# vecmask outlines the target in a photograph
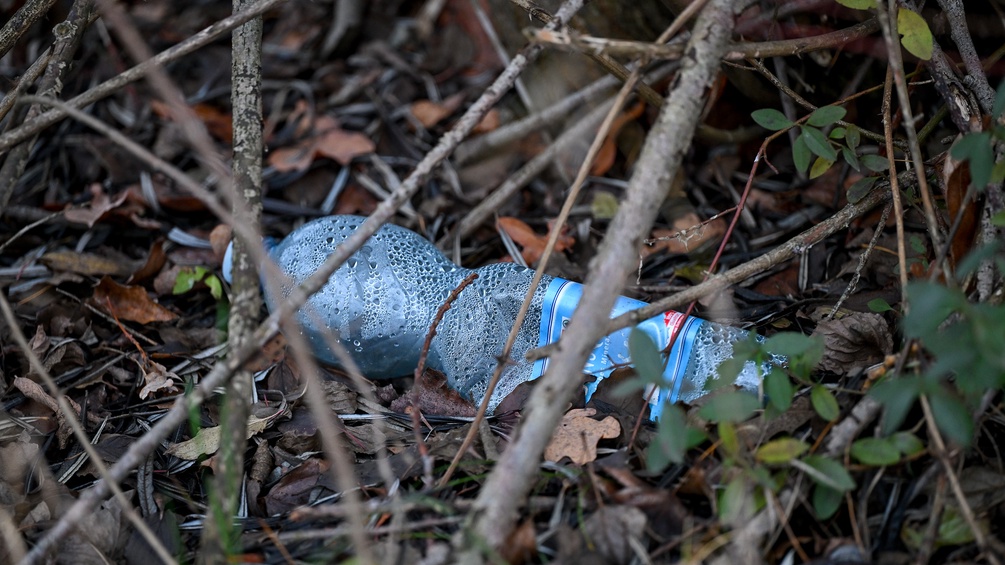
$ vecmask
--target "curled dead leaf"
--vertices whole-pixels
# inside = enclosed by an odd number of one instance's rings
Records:
[[[98,307],[108,312],[117,319],[131,321],[143,324],[154,322],[164,322],[174,320],[177,315],[155,302],[142,287],[121,285],[106,276],[99,283],[95,289],[93,300]]]
[[[544,458],[549,461],[558,462],[564,457],[569,457],[574,463],[581,465],[595,460],[597,456],[597,444],[601,439],[617,437],[621,431],[621,427],[616,418],[609,416],[599,421],[590,417],[596,414],[596,410],[591,408],[585,409],[574,409],[566,413],[545,451]]]

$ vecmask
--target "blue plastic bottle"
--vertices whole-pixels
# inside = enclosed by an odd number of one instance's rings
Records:
[[[329,280],[298,313],[298,320],[317,358],[329,364],[339,364],[329,344],[334,337],[353,355],[365,377],[390,378],[411,374],[417,364],[424,339],[439,307],[471,271],[455,265],[420,235],[398,226],[384,225]],[[499,356],[533,277],[533,271],[513,264],[492,264],[474,270],[480,276],[461,292],[439,324],[426,365],[444,372],[450,386],[477,404],[482,400]],[[731,356],[733,343],[747,338],[748,332],[670,311],[638,325],[663,349],[677,326],[681,327],[664,371],[665,385],[650,400],[651,418],[658,419],[664,402],[690,401],[706,393],[706,382],[715,378],[718,364]],[[581,284],[546,275],[540,283],[511,352],[511,358],[490,400],[491,411],[519,384],[542,376],[549,360],[525,361],[527,351],[557,341],[581,298]],[[287,278],[281,282],[281,296],[265,294],[270,310],[320,267],[327,257],[364,222],[364,217],[344,215],[321,218],[305,224],[268,250]],[[600,381],[618,366],[629,363],[628,328],[602,338],[591,355],[583,372],[599,377],[585,388],[587,401]],[[749,361],[735,382],[744,388],[757,389],[760,380],[755,365]],[[620,296],[612,312],[612,317],[646,305],[642,302]],[[224,262],[224,277],[230,279],[230,248]]]

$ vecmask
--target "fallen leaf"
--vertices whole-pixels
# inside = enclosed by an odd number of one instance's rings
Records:
[[[91,227],[107,213],[119,206],[126,200],[127,194],[125,190],[112,199],[103,191],[99,183],[93,183],[89,187],[92,197],[91,201],[82,207],[69,207],[64,210],[63,214],[66,220],[71,222],[84,224]]]
[[[638,118],[645,109],[645,105],[640,101],[631,108],[618,114],[614,120],[606,137],[591,167],[591,174],[595,176],[602,176],[608,172],[615,161],[617,150],[617,142],[618,136],[622,128],[628,123]]]
[[[515,242],[521,246],[524,260],[529,264],[536,263],[542,255],[549,236],[537,234],[531,227],[521,220],[513,217],[499,217],[497,223],[498,227],[504,231]],[[576,242],[572,236],[560,235],[556,243],[554,250],[558,252],[563,251],[571,247]]]
[[[584,525],[584,534],[595,546],[597,553],[603,556],[605,563],[631,564],[637,555],[633,547],[643,543],[642,539],[647,523],[647,517],[643,511],[635,507],[622,505],[609,505],[601,507],[587,519]],[[633,537],[636,543],[632,543]]]
[[[155,302],[142,287],[120,285],[105,275],[96,287],[92,300],[101,308],[120,320],[125,320],[145,324],[153,322],[164,322],[174,320],[177,315]]]
[[[893,339],[885,318],[880,313],[852,312],[842,317],[818,323],[813,335],[823,336],[825,348],[823,356],[818,366],[821,369],[844,375],[854,368],[864,368],[881,361],[886,353],[892,352],[893,346]]]
[[[412,388],[391,403],[390,409],[395,412],[403,413],[411,408],[416,407],[424,414],[443,416],[472,417],[477,411],[474,405],[449,386],[443,374],[434,370],[426,369],[415,382]]]
[[[330,158],[343,165],[348,165],[355,157],[371,153],[377,148],[369,137],[361,133],[342,129],[336,119],[330,116],[322,115],[314,123],[314,134],[293,146],[272,150],[267,161],[280,172],[305,171],[317,156]]]
[[[445,99],[441,102],[435,102],[428,100],[419,100],[411,104],[410,111],[423,127],[429,128],[437,124],[454,113],[460,107],[464,100],[464,93],[459,93]]]
[[[204,455],[210,455],[216,452],[219,448],[221,437],[221,426],[202,428],[193,438],[172,445],[164,451],[168,454],[186,460],[194,460]],[[288,413],[288,405],[284,402],[272,406],[273,413],[264,417],[254,415],[248,418],[246,438],[250,438],[260,433],[269,427],[280,417]]]
[[[163,391],[169,393],[174,393],[178,391],[178,383],[182,382],[182,379],[174,373],[167,370],[164,366],[152,361],[147,366],[142,369],[145,384],[139,392],[139,398],[145,400],[152,394],[156,392]]]
[[[80,253],[72,251],[54,251],[44,254],[39,260],[53,271],[75,273],[87,276],[100,276],[104,275],[121,276],[130,274],[133,270],[131,265],[106,257],[89,253]]]
[[[596,414],[596,410],[591,408],[570,410],[565,416],[553,435],[551,441],[546,449],[544,458],[549,461],[558,462],[564,457],[569,457],[574,463],[581,465],[595,460],[597,456],[596,448],[600,439],[617,437],[621,431],[621,426],[615,418],[610,416],[598,421],[590,417]]]

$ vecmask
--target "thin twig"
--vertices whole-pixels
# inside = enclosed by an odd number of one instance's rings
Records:
[[[425,368],[425,364],[432,341],[436,335],[438,326],[446,312],[450,309],[453,303],[464,289],[476,280],[479,276],[477,272],[472,272],[460,282],[456,288],[451,291],[444,303],[440,305],[431,323],[426,335],[416,368],[414,372],[414,377],[417,381],[421,376]]]

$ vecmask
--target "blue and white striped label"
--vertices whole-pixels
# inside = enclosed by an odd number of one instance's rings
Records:
[[[677,402],[697,332],[704,322],[700,318],[686,317],[680,313],[669,311],[641,322],[638,327],[651,337],[660,349],[665,350],[674,332],[680,330],[667,358],[665,358],[664,384],[650,399],[650,417],[655,420],[659,418],[664,402]],[[555,277],[548,287],[544,297],[538,347],[556,342],[567,327],[582,296],[583,285]],[[588,358],[584,372],[597,378],[585,386],[587,402],[595,391],[600,380],[609,376],[614,369],[631,363],[628,342],[630,328],[625,328],[602,338]],[[642,307],[647,303],[619,296],[612,309],[611,318]],[[532,379],[543,375],[550,361],[546,358],[535,362]]]

